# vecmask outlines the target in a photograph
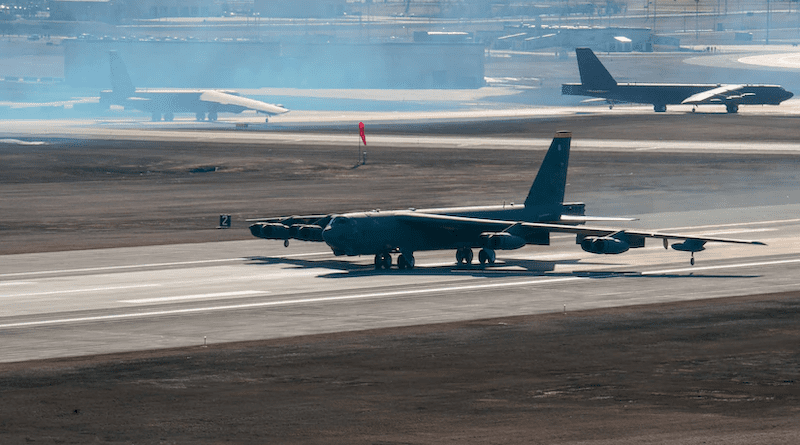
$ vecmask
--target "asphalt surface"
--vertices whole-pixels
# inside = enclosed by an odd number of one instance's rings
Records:
[[[697,265],[689,266],[687,254],[665,249],[658,243],[617,256],[600,256],[582,252],[570,236],[555,236],[551,247],[526,248],[518,251],[498,252],[499,263],[491,267],[456,267],[452,252],[419,252],[415,271],[372,271],[372,257],[335,258],[323,244],[293,242],[287,250],[279,242],[249,241],[2,256],[0,262],[2,293],[0,327],[4,340],[3,361],[12,361],[216,343],[553,312],[790,291],[800,286],[800,219],[796,218],[800,205],[642,215],[638,227],[765,241],[769,246],[709,245],[706,252],[697,253]],[[752,221],[744,223],[738,214],[750,212]],[[686,226],[686,222],[714,221],[714,223]]]

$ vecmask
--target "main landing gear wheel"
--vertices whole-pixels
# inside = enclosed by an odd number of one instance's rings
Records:
[[[159,113],[154,112],[151,116],[151,121],[153,122],[157,122],[161,121],[161,114]]]
[[[196,115],[196,120],[199,121],[203,121],[207,118],[206,117],[204,112],[197,112]]]
[[[456,256],[457,264],[471,264],[473,259],[473,253],[471,248],[465,247],[457,249]]]
[[[164,120],[168,122],[172,122],[174,120],[174,116],[172,112],[168,112],[164,114]]]
[[[216,111],[212,111],[208,113],[208,120],[213,122],[217,121],[218,117],[218,115]]]
[[[695,264],[694,252],[692,252],[690,261],[690,265],[694,266]]]
[[[409,269],[410,270],[414,268],[415,262],[413,255],[408,255],[402,254],[398,256],[397,263],[399,270]]]
[[[726,104],[726,109],[727,113],[733,114],[738,112],[738,104],[728,104],[727,106]]]
[[[494,264],[496,258],[494,250],[484,249],[479,250],[479,264],[484,265],[485,263]]]
[[[378,254],[376,253],[374,262],[375,270],[379,270],[383,269],[388,270],[391,268],[392,263],[392,259],[390,254],[386,252]]]
[[[667,110],[667,108],[665,104],[654,104],[654,111],[657,112],[666,112]]]

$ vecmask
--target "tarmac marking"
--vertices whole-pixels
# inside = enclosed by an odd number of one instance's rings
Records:
[[[242,261],[248,258],[227,258],[225,259],[201,260],[177,262],[165,263],[155,263],[131,265],[110,266],[106,266],[87,268],[72,269],[52,270],[23,272],[0,274],[0,277],[25,276],[70,273],[93,272],[102,271],[121,270],[141,268],[175,266],[213,263],[237,261]]]
[[[184,261],[178,262],[154,263],[113,266],[104,266],[88,268],[52,270],[10,273],[0,274],[0,277],[29,276],[53,274],[61,274],[122,270],[142,268],[177,266],[229,262],[249,260],[251,258],[236,257],[238,258],[230,258],[206,260]],[[311,253],[292,254],[279,257],[281,258],[328,255],[332,252],[315,252]]]
[[[740,268],[760,266],[766,266],[786,264],[796,263],[800,263],[800,258],[796,259],[759,262],[745,263],[728,265],[706,266],[692,266],[687,268],[671,269],[667,269],[663,270],[642,272],[642,275],[649,275],[673,273],[684,272],[690,272],[721,269],[732,268]]]
[[[5,298],[28,297],[75,293],[80,293],[97,292],[115,290],[141,288],[155,287],[162,286],[159,284],[142,284],[138,285],[112,286],[94,288],[74,289],[54,291],[40,292],[17,294],[0,295],[0,298]]]
[[[261,295],[271,293],[268,291],[264,291],[247,290],[243,291],[236,291],[189,295],[165,297],[139,299],[127,300],[120,300],[121,303],[142,304],[160,302],[166,302],[192,300],[213,298],[222,297],[253,295],[259,294]]]
[[[740,223],[717,224],[698,226],[680,227],[676,227],[659,229],[659,231],[680,230],[690,230],[712,228],[735,227],[756,225],[765,224],[784,224],[800,222],[800,218],[796,219],[778,220],[764,221],[760,221]]]
[[[94,316],[0,324],[0,329],[17,328],[74,323],[108,321],[124,319],[209,312],[286,306],[343,301],[352,301],[366,299],[390,297],[400,297],[447,292],[468,291],[561,283],[592,279],[588,277],[573,277],[550,278],[513,282],[493,283],[404,290],[348,295],[262,302],[206,307],[201,307],[144,312],[117,314]],[[795,259],[755,262],[712,266],[670,269],[642,272],[643,276],[683,272],[694,272],[706,270],[728,269],[800,263],[800,258]]]

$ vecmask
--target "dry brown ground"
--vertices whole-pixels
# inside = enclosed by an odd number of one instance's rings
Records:
[[[449,443],[736,444],[796,444],[800,438],[800,351],[800,292],[781,294],[487,320],[136,353],[0,365],[0,443],[328,443],[419,444]]]
[[[0,443],[726,443],[800,443],[799,373],[800,294],[794,293],[511,318],[169,350],[0,365]],[[0,253],[249,238],[242,220],[246,217],[376,207],[389,208],[482,203],[524,197],[543,152],[461,150],[399,149],[372,153],[370,165],[354,170],[351,147],[306,148],[265,145],[161,144],[100,142],[60,143],[39,147],[0,146]],[[694,193],[699,190],[723,194],[729,187],[786,187],[797,181],[797,155],[693,155],[573,153],[569,191],[590,196],[598,184],[629,199],[643,192]],[[613,129],[599,121],[512,124],[500,133],[549,137],[555,128],[579,128],[574,137],[633,137],[646,129],[654,139],[680,134],[647,117]],[[799,130],[779,119],[724,126],[723,116],[702,125],[679,119],[685,133],[719,141],[729,138],[790,140]],[[218,212],[233,213],[238,228],[228,231],[213,230]]]

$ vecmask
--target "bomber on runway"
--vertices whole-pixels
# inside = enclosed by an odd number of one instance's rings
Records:
[[[101,92],[100,103],[110,105],[121,105],[127,108],[145,111],[151,113],[153,121],[160,121],[163,115],[164,121],[173,121],[174,113],[185,112],[195,113],[197,121],[202,121],[207,117],[209,121],[216,121],[220,112],[240,113],[245,110],[252,110],[269,116],[289,112],[283,107],[244,97],[233,91],[209,89],[137,89],[132,82],[124,63],[118,54],[112,50],[110,57],[112,90]]]
[[[665,112],[668,104],[715,105],[725,105],[727,113],[737,113],[739,105],[778,105],[794,95],[777,85],[713,84],[677,84],[655,83],[618,83],[589,48],[576,48],[576,52],[581,81],[581,84],[562,84],[562,95],[571,95],[588,96],[603,99],[613,107],[613,103],[629,103],[652,104],[656,112]]]
[[[621,254],[632,248],[644,247],[646,238],[662,238],[666,249],[670,239],[684,241],[671,246],[676,250],[690,252],[693,266],[695,252],[703,251],[706,241],[764,245],[756,241],[585,226],[579,225],[590,221],[625,221],[631,218],[607,218],[584,216],[585,205],[581,203],[564,203],[571,133],[558,131],[553,140],[523,205],[506,205],[494,206],[359,212],[253,219],[249,230],[256,237],[273,240],[283,240],[286,247],[290,239],[328,243],[335,255],[374,255],[375,269],[390,269],[392,264],[392,253],[399,253],[397,263],[398,269],[413,269],[415,251],[455,249],[457,263],[471,264],[473,257],[473,248],[479,248],[479,264],[494,263],[497,250],[515,250],[527,245],[550,245],[550,232],[576,234],[576,241],[584,251],[599,254]]]

